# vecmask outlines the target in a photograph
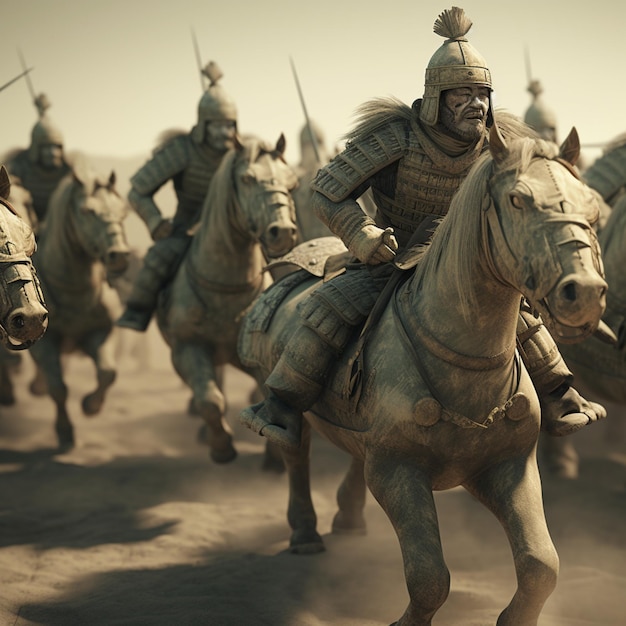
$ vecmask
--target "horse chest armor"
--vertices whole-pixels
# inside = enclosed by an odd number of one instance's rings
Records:
[[[442,217],[446,215],[452,198],[473,163],[468,163],[467,169],[454,173],[449,173],[436,164],[419,143],[416,137],[412,134],[406,154],[398,163],[395,184],[393,193],[386,193],[375,180],[372,189],[379,213],[385,224],[392,226],[400,237],[400,243],[405,244],[413,233],[425,219],[434,216]]]

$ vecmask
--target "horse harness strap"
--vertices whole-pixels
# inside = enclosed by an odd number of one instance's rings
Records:
[[[524,416],[528,401],[524,394],[515,392],[502,407],[494,407],[483,422],[477,422],[460,413],[445,407],[444,403],[439,399],[433,390],[433,386],[406,327],[407,322],[411,326],[410,330],[422,339],[426,338],[427,349],[436,344],[438,344],[436,356],[446,355],[445,360],[453,365],[470,369],[494,369],[506,363],[510,358],[514,357],[516,369],[520,369],[519,355],[515,350],[515,343],[508,349],[493,357],[469,357],[455,352],[437,342],[432,336],[428,336],[412,318],[406,319],[401,313],[396,293],[392,299],[395,320],[400,331],[403,342],[410,350],[415,364],[432,397],[441,406],[441,418],[463,428],[486,428],[506,417],[516,421]],[[517,379],[519,385],[519,375]]]

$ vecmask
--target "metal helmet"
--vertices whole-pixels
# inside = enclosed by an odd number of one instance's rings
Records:
[[[468,41],[465,36],[472,26],[472,22],[461,7],[453,7],[442,12],[434,23],[433,29],[435,33],[447,39],[431,58],[425,72],[425,88],[420,109],[420,121],[431,126],[437,124],[438,118],[440,96],[443,91],[470,85],[477,85],[492,88],[491,75],[485,60]],[[492,124],[492,106],[490,101],[488,125]]]
[[[532,80],[527,89],[533,96],[533,101],[526,111],[523,121],[536,131],[542,138],[556,142],[557,140],[557,122],[555,113],[545,105],[541,97],[540,97],[543,92],[543,88],[539,80]]]
[[[59,129],[50,119],[47,115],[43,115],[37,123],[33,127],[31,134],[31,143],[28,152],[29,158],[34,164],[40,161],[40,150],[44,145],[53,144],[63,147],[64,141],[62,133]]]
[[[198,105],[198,120],[196,125],[192,130],[192,139],[198,143],[202,143],[205,138],[205,134],[206,122],[216,120],[232,121],[237,122],[237,110],[234,101],[218,82],[223,75],[223,73],[215,62],[210,61],[201,73],[209,79],[210,84],[202,96]]]

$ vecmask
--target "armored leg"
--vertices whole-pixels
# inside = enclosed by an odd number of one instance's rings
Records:
[[[174,275],[178,267],[180,260],[187,249],[189,240],[181,238],[172,238],[168,240],[162,240],[153,245],[148,251],[145,257],[144,262],[135,280],[130,294],[127,301],[125,310],[121,317],[117,320],[116,325],[140,331],[145,331],[156,308],[159,292]]]
[[[573,376],[562,357],[554,340],[541,321],[525,309],[521,309],[518,323],[518,337],[521,348],[521,354],[539,396],[542,418],[542,429],[552,436],[562,436],[572,434],[589,423],[605,417],[607,411],[599,404],[588,401],[579,394],[571,385]]]
[[[354,328],[329,310],[310,308],[311,315],[306,317],[289,341],[276,365],[264,383],[269,391],[266,400],[244,410],[240,417],[247,426],[281,447],[294,448],[300,446],[302,414],[312,406],[320,395],[330,366],[343,351]]]

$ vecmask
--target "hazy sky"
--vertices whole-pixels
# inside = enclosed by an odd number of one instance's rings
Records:
[[[161,130],[193,127],[201,89],[191,32],[195,32],[204,64],[215,59],[225,73],[222,83],[238,103],[240,129],[273,141],[284,131],[288,142],[288,158],[294,162],[299,158],[298,135],[304,119],[288,58],[294,58],[309,114],[323,129],[330,147],[352,126],[355,107],[372,97],[394,95],[409,104],[423,94],[424,70],[431,56],[444,40],[431,30],[437,15],[453,3],[429,0],[202,0],[0,0],[0,85],[21,71],[18,47],[33,70],[30,75],[35,91],[46,93],[53,104],[49,114],[63,131],[67,148],[107,156],[133,156],[150,151]],[[606,141],[625,131],[623,66],[626,59],[626,3],[613,0],[526,0],[513,3],[505,0],[470,0],[460,3],[474,23],[467,38],[486,59],[494,82],[496,104],[522,116],[529,103],[524,50],[529,52],[533,77],[542,80],[545,100],[557,114],[561,140],[574,124],[583,143]],[[0,151],[28,144],[31,129],[37,118],[26,83],[23,79],[1,93]]]

